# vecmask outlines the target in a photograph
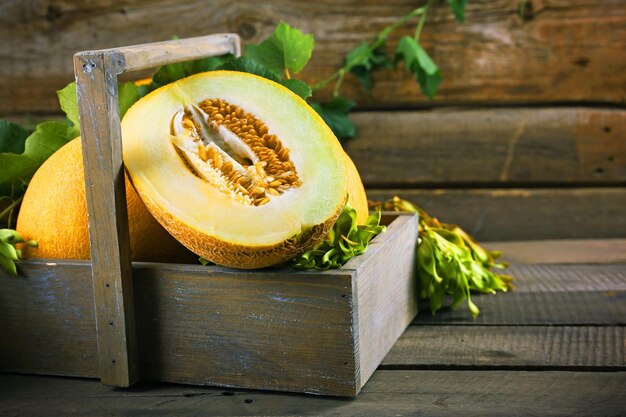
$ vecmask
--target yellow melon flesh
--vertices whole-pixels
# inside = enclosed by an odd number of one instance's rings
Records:
[[[278,84],[250,74],[225,71],[215,71],[189,77],[156,90],[133,105],[122,121],[122,131],[125,166],[134,187],[150,211],[169,232],[193,252],[217,264],[240,268],[259,268],[281,263],[308,249],[324,238],[345,204],[348,190],[348,169],[345,154],[332,132],[317,114],[302,99]],[[288,183],[280,183],[279,176],[293,175]],[[242,176],[243,181],[238,189],[233,179]],[[256,147],[260,142],[269,144],[261,149]],[[253,194],[260,187],[261,195]]]
[[[84,177],[80,138],[76,138],[54,153],[38,170],[31,180],[27,189],[19,212],[16,229],[28,240],[36,240],[39,246],[34,248],[24,247],[26,257],[61,259],[90,259],[90,249],[86,203],[84,188]],[[131,256],[133,260],[161,262],[188,262],[197,261],[197,257],[187,250],[167,233],[150,214],[127,180],[126,190],[131,246]]]

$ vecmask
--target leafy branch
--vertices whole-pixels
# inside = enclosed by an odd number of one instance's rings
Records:
[[[496,251],[489,252],[483,248],[469,235],[457,225],[443,223],[432,217],[417,205],[397,197],[375,205],[376,208],[393,211],[419,213],[418,235],[420,240],[416,255],[419,292],[420,298],[428,300],[433,314],[442,308],[446,295],[452,298],[449,308],[454,308],[466,300],[470,312],[474,318],[479,314],[479,309],[471,300],[471,292],[488,293],[505,292],[511,289],[512,276],[491,271],[495,269],[502,269],[507,267],[506,263],[496,263],[500,253]]]
[[[313,85],[313,92],[326,88],[330,83],[335,82],[332,91],[333,99],[327,104],[317,104],[313,107],[318,111],[340,139],[346,139],[356,136],[356,128],[348,118],[349,111],[356,106],[354,102],[341,96],[341,88],[347,75],[351,74],[355,76],[364,90],[370,94],[372,83],[372,73],[376,70],[392,68],[403,60],[406,70],[413,74],[423,94],[433,100],[442,81],[442,74],[438,67],[419,42],[430,9],[437,0],[428,0],[425,4],[412,10],[378,32],[371,41],[361,43],[346,55],[343,66],[330,75]],[[391,34],[419,16],[416,25],[414,35],[402,37],[397,44],[393,61],[386,53],[386,45]],[[467,0],[447,0],[458,22],[463,21]],[[351,103],[350,106],[338,106],[338,103]]]

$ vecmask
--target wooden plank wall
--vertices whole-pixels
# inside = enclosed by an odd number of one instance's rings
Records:
[[[375,74],[372,95],[365,95],[354,80],[347,80],[344,93],[359,102],[359,110],[353,117],[361,134],[345,145],[362,174],[372,199],[398,194],[412,198],[445,221],[457,222],[484,240],[626,237],[626,14],[626,3],[620,0],[470,0],[467,7],[465,24],[456,22],[444,1],[434,6],[422,36],[426,48],[442,70],[444,81],[435,101],[425,99],[410,76],[402,70]],[[104,1],[43,1],[2,2],[0,12],[0,116],[18,118],[30,113],[38,118],[60,113],[54,91],[72,80],[72,55],[75,51],[149,42],[220,32],[238,32],[245,42],[256,42],[267,36],[281,19],[316,36],[316,51],[303,76],[309,82],[319,81],[340,66],[345,53],[421,3],[413,0],[322,0],[314,2],[283,0],[256,2],[146,0]],[[392,36],[391,43],[414,30],[409,24]],[[316,98],[327,99],[331,93],[325,90]]]

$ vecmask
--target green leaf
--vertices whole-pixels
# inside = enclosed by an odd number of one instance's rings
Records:
[[[471,299],[471,292],[488,293],[494,293],[498,291],[509,291],[512,277],[492,272],[490,268],[494,266],[492,257],[465,232],[457,226],[443,223],[431,217],[423,210],[414,204],[396,197],[382,204],[385,210],[416,212],[420,213],[418,234],[420,242],[416,254],[418,282],[418,291],[420,297],[428,300],[432,312],[434,313],[443,307],[446,296],[452,296],[452,301],[448,307],[453,308],[466,300],[469,312],[475,317],[479,314],[479,309]],[[480,252],[480,256],[475,255]]]
[[[442,80],[442,75],[436,64],[432,60],[427,53],[417,42],[414,38],[407,36],[401,38],[396,49],[396,62],[403,60],[405,64],[406,69],[410,71],[415,75],[416,79],[420,86],[422,91],[429,99],[433,99]]]
[[[359,45],[346,55],[346,62],[350,71],[357,79],[366,92],[370,93],[371,87],[371,74],[373,70],[384,68],[387,69],[392,67],[392,63],[390,59],[384,51],[384,45],[372,51],[368,43],[364,42]]]
[[[76,83],[72,82],[62,89],[57,91],[59,102],[68,119],[72,124],[76,131],[76,136],[80,135],[79,113],[78,108],[76,90]],[[139,93],[139,87],[132,82],[127,82],[118,85],[118,95],[120,119],[123,117],[126,112],[141,96]]]
[[[312,96],[312,89],[309,85],[302,81],[297,79],[288,79],[280,81],[280,83],[305,100]]]
[[[357,213],[347,202],[339,217],[333,226],[325,240],[292,261],[292,267],[299,269],[334,269],[339,268],[355,256],[359,255],[365,252],[371,239],[386,230],[385,226],[380,225],[381,215],[380,211],[370,215],[364,225],[357,225]]]
[[[278,74],[250,57],[242,56],[235,59],[230,59],[219,67],[216,69],[244,72],[260,76],[280,84],[284,86],[302,98],[305,99],[311,96],[312,90],[310,86],[302,81],[295,79],[284,79]]]
[[[462,22],[464,21],[464,15],[465,7],[468,1],[469,0],[448,0],[448,2],[453,11],[454,14],[457,21]]]
[[[343,140],[351,138],[356,135],[356,127],[348,117],[349,112],[356,104],[354,101],[338,96],[328,103],[321,104],[317,103],[311,103],[311,107],[317,112],[328,125],[337,137],[338,139]]]
[[[67,117],[76,129],[80,129],[79,118],[79,114],[77,101],[76,82],[71,82],[62,89],[57,91],[57,94],[62,111],[63,110]]]
[[[12,260],[18,260],[18,255],[14,246],[8,243],[4,242],[0,242],[0,255]]]
[[[118,86],[118,90],[119,112],[120,119],[122,119],[125,114],[130,107],[140,98],[138,86],[131,82],[126,82]]]
[[[0,152],[5,152],[18,154],[23,153],[26,139],[29,135],[31,133],[20,125],[4,119],[0,119]]]
[[[245,55],[277,73],[282,74],[287,70],[297,73],[300,72],[310,59],[314,46],[314,38],[312,34],[305,34],[297,29],[293,28],[282,20],[275,29],[272,35],[257,45],[249,45],[245,47]]]
[[[74,138],[78,132],[72,127],[60,122],[45,122],[38,125],[35,131],[26,139],[24,152],[22,154],[4,153],[0,153],[0,166],[2,166],[2,170],[0,170],[0,184],[11,183],[15,184],[21,181],[26,182],[30,179],[38,167],[51,155],[62,146]]]
[[[10,274],[13,275],[17,275],[17,271],[15,263],[12,260],[0,255],[0,267]]]
[[[230,59],[221,65],[216,69],[245,72],[263,77],[276,82],[280,83],[281,77],[274,71],[263,64],[247,56],[242,56],[235,59]]]
[[[178,63],[170,64],[160,67],[153,76],[152,82],[147,86],[141,86],[138,90],[139,96],[142,97],[148,93],[160,87],[191,75],[203,72],[215,70],[226,62],[232,59],[232,55],[225,55],[223,56],[208,57],[202,59]]]
[[[0,229],[0,267],[12,275],[17,275],[17,271],[15,261],[22,259],[22,254],[20,250],[16,249],[15,244],[24,242],[23,238],[18,232],[12,229]],[[30,246],[36,246],[36,242],[30,241],[26,242]]]

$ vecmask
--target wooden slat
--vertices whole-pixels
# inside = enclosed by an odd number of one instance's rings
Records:
[[[380,236],[393,240],[393,244],[372,243],[364,254],[349,261],[343,268],[349,268],[353,265],[360,264],[355,281],[356,294],[355,307],[357,320],[354,325],[358,327],[357,343],[359,370],[358,378],[362,386],[367,381],[396,341],[417,314],[417,303],[414,295],[418,289],[414,270],[414,258],[417,245],[417,236],[415,232],[418,226],[417,216],[400,216],[387,227],[387,231]],[[394,239],[393,234],[402,235]]]
[[[357,112],[352,117],[359,129],[357,139],[345,142],[346,150],[353,159],[366,186],[379,188],[455,184],[459,185],[500,184],[518,185],[531,184],[626,184],[626,121],[626,111],[574,107],[570,108],[525,108],[464,110]]]
[[[599,291],[595,292],[525,293],[515,292],[493,295],[473,295],[472,299],[478,306],[481,314],[474,320],[464,304],[453,310],[440,310],[436,315],[432,315],[427,304],[420,304],[420,313],[413,323],[417,325],[426,324],[470,324],[477,325],[481,324],[498,325],[502,324],[511,325],[626,325],[626,291]]]
[[[89,222],[92,269],[101,381],[106,385],[127,387],[138,380],[136,335],[135,326],[133,286],[131,272],[130,246],[122,152],[120,121],[118,102],[117,75],[123,71],[123,62],[112,54],[92,52],[76,54],[74,60],[83,157],[83,165],[85,169],[85,190]]]
[[[28,267],[18,266],[20,277],[8,277],[0,270],[0,310],[2,319],[0,323],[0,369],[6,371],[47,373],[57,375],[98,377],[99,371],[91,269],[89,263],[84,261],[73,261],[64,266],[62,274],[58,274],[58,264],[52,262],[32,262]]]
[[[84,5],[74,2],[56,3],[36,8],[31,2],[4,2],[0,7],[0,39],[6,40],[0,48],[0,113],[47,112],[58,109],[55,91],[72,80],[71,56],[77,50],[90,50],[171,39],[173,35],[189,37],[219,32],[239,32],[244,39],[255,42],[266,37],[281,19],[316,36],[316,51],[303,76],[306,81],[315,82],[329,75],[342,64],[345,53],[418,5],[414,0],[376,2],[323,0],[315,2],[283,1],[264,2],[261,8],[257,1],[247,0],[234,3],[221,0],[210,3],[136,0],[121,3],[99,0]],[[623,104],[626,67],[626,4],[614,0],[530,2],[521,16],[516,2],[501,0],[477,0],[468,3],[465,24],[455,22],[449,8],[444,2],[434,6],[422,36],[424,46],[440,67],[445,78],[435,104],[467,103],[592,102]],[[368,98],[353,79],[348,80],[344,93],[369,106],[430,105],[420,92],[412,76],[399,69],[391,74],[375,74],[373,94]],[[392,47],[400,36],[414,34],[414,22],[402,28],[391,40]],[[327,99],[331,94],[327,91],[320,95],[319,99]]]
[[[614,264],[586,265],[582,264],[564,265],[533,265],[513,264],[505,271],[519,278],[515,282],[515,291],[519,293],[580,292],[607,291],[626,291],[626,263]]]
[[[626,239],[600,239],[566,240],[555,240],[522,241],[512,242],[489,242],[484,245],[488,250],[500,250],[503,254],[503,259],[509,262],[531,264],[548,264],[552,263],[565,264],[575,264],[584,263],[591,264],[614,263],[626,263]]]
[[[477,239],[484,241],[496,240],[501,241],[549,239],[610,238],[623,238],[626,234],[626,188],[622,187],[607,188],[507,189],[436,189],[432,190],[416,189],[391,189],[387,190],[373,189],[368,190],[368,198],[372,200],[382,200],[397,195],[421,205],[426,211],[444,222],[458,224]]]
[[[216,34],[208,36],[104,50],[80,52],[74,56],[74,67],[85,173],[85,185],[89,218],[92,270],[101,381],[107,385],[127,387],[138,380],[137,349],[133,285],[131,271],[129,232],[126,207],[117,77],[124,72],[154,67],[170,63],[230,53],[239,57],[241,50],[238,35],[226,34]]]
[[[479,307],[481,312],[477,319],[472,319],[464,304],[455,310],[444,310],[433,316],[430,312],[426,303],[420,306],[421,311],[414,324],[439,324],[542,325],[626,325],[626,305],[623,301],[626,296],[626,264],[592,265],[530,265],[514,264],[505,272],[514,276],[515,291],[506,294],[488,295],[472,295],[473,300]]]
[[[441,324],[432,326],[411,326],[396,343],[381,365],[388,367],[399,367],[415,369],[440,368],[493,368],[547,369],[619,370],[626,371],[626,332],[623,326],[587,327],[583,326],[446,326]]]
[[[174,265],[168,268],[137,268],[134,273],[137,292],[138,331],[142,377],[147,380],[228,386],[243,386],[262,389],[290,390],[355,395],[355,364],[351,312],[351,275],[308,273],[292,276],[284,271],[266,271],[245,272],[218,268],[210,274],[205,268]]]
[[[621,417],[626,407],[626,372],[562,372],[557,371],[533,372],[497,371],[377,371],[357,399],[348,401],[334,398],[168,385],[143,384],[133,389],[122,391],[101,386],[95,381],[11,375],[0,375],[0,386],[3,394],[0,398],[0,413],[17,417],[31,417],[57,415],[83,416],[106,413],[117,415],[159,415],[174,414],[181,417],[203,415],[238,416],[266,415],[271,416],[320,415],[362,416],[378,415],[401,416],[448,416],[455,415],[482,416],[543,415],[583,416],[596,415]]]

